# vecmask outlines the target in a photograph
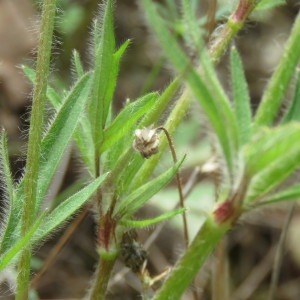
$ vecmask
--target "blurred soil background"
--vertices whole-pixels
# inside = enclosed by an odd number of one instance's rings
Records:
[[[21,63],[33,66],[36,53],[40,8],[38,1],[24,0],[0,0],[0,125],[8,132],[12,171],[16,180],[20,177],[21,169],[25,163],[26,134],[32,86],[24,77],[20,68]],[[227,249],[231,300],[241,300],[245,299],[262,300],[267,299],[276,246],[290,205],[268,208],[245,217],[227,237],[224,241]],[[115,29],[117,45],[131,38],[131,44],[123,59],[117,88],[114,97],[115,111],[119,110],[127,98],[133,99],[150,90],[162,91],[173,77],[172,70],[167,62],[162,59],[160,49],[154,37],[150,34],[137,0],[117,0],[115,7]],[[95,250],[95,228],[92,214],[83,211],[66,226],[75,230],[61,251],[55,255],[43,273],[34,283],[33,300],[37,296],[41,299],[81,299],[88,288],[97,258]],[[279,60],[294,19],[299,9],[300,2],[291,0],[285,5],[267,12],[255,14],[236,38],[236,45],[242,56],[251,96],[254,111],[268,78]],[[89,69],[89,35],[92,19],[97,15],[99,0],[64,0],[59,2],[60,11],[58,13],[53,51],[51,84],[63,90],[72,83],[72,72],[71,57],[72,49],[78,49],[85,67]],[[276,299],[281,300],[300,300],[300,212],[297,205],[289,228]],[[149,249],[149,268],[152,274],[156,275],[166,267],[172,265],[183,250],[183,240],[180,228],[171,222],[166,224],[161,232]],[[193,158],[182,175],[185,183],[204,156],[198,155],[196,149],[202,149],[201,115],[193,112],[188,114],[175,139],[175,145],[182,153],[187,149]],[[140,294],[141,287],[137,276],[127,269],[120,259],[116,265],[113,278],[110,283],[108,299],[141,299]],[[54,181],[52,194],[63,191],[79,178],[83,172],[76,157],[76,150],[70,148]],[[63,234],[65,229],[57,232],[41,246],[35,249],[33,264],[34,274],[38,273]],[[213,255],[196,280],[195,285],[199,299],[211,299],[211,265],[215,259]],[[198,184],[204,186],[193,194],[191,207],[195,207],[194,218],[201,218],[201,209],[196,210],[209,198],[214,198],[207,189],[211,182],[207,180]],[[0,299],[12,299],[10,288],[14,283],[15,273],[11,270],[0,273]],[[226,54],[218,66],[220,77],[230,93],[228,58]],[[176,191],[171,185],[168,192],[164,192],[158,197],[160,201],[168,203],[177,202]],[[209,10],[209,4],[215,1],[199,1],[199,17],[205,16]],[[152,204],[141,211],[141,216],[154,216],[160,208]],[[139,239],[143,244],[155,228],[139,231]],[[210,23],[210,30],[222,23],[229,14],[224,13],[217,22]],[[193,299],[189,290],[182,299]],[[189,145],[182,135],[190,136]],[[227,5],[229,1],[218,1],[223,5]],[[82,221],[75,225],[79,217]],[[3,207],[3,196],[0,203]],[[182,220],[178,217],[177,224]],[[196,104],[193,108],[199,109]]]

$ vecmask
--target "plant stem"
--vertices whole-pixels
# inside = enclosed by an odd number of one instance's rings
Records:
[[[166,128],[165,128],[162,126],[161,126],[156,129],[161,130],[165,133],[166,139],[167,137],[168,142],[172,155],[174,164],[178,163],[177,162],[177,157],[173,143],[170,135]],[[181,208],[185,208],[184,201],[184,199],[182,191],[182,186],[179,171],[176,174],[176,178],[179,195],[179,201]],[[183,223],[183,228],[186,247],[188,247],[189,243],[189,238],[188,227],[187,223],[186,212],[184,212],[182,213]]]
[[[199,270],[202,264],[204,263],[219,241],[230,228],[227,222],[219,226],[215,223],[210,216],[205,222],[201,228],[185,253],[177,263],[159,291],[154,297],[155,300],[163,300],[170,299],[174,300],[179,299]]]
[[[181,265],[185,269],[191,269],[190,275],[185,278],[184,274],[181,277],[181,268],[176,268],[169,278],[173,278],[166,288],[167,293],[163,291],[160,299],[176,299],[171,297],[172,291],[173,287],[178,285],[183,292],[198,270],[201,265],[214,248],[218,241],[225,233],[229,229],[225,226],[217,227],[208,220],[207,220],[188,250]],[[242,26],[246,18],[255,5],[257,1],[240,1],[240,4],[232,16],[231,25],[240,22],[239,25],[231,30],[230,35],[224,34],[213,44],[214,48],[210,53],[213,62],[217,62],[227,46],[230,40]],[[93,287],[91,299],[104,299],[107,284],[114,262],[101,259],[99,263],[95,283]],[[185,89],[176,104],[164,126],[170,134],[177,128],[184,116],[189,106],[191,96],[189,90]],[[135,182],[133,189],[146,181],[152,173],[160,158],[163,151],[162,150],[150,160],[144,163],[143,167],[139,170],[139,175]],[[161,150],[166,148],[167,144],[167,139],[162,139],[160,146]],[[202,260],[194,261],[193,256],[199,257],[198,252],[201,251]],[[242,10],[246,5],[248,9]],[[181,280],[183,277],[186,280]],[[206,247],[203,246],[205,243]],[[176,294],[179,295],[178,291]]]
[[[92,300],[101,300],[105,299],[105,296],[107,291],[107,287],[110,276],[111,271],[114,265],[116,257],[113,258],[115,259],[107,259],[109,260],[104,259],[100,259],[96,272],[95,276],[95,280],[93,284],[92,290],[89,299]]]
[[[56,7],[56,0],[44,0],[43,9],[41,20],[40,34],[38,46],[38,53],[36,67],[36,82],[34,87],[30,123],[29,135],[26,166],[24,178],[24,194],[23,209],[21,223],[21,235],[24,236],[30,228],[35,218],[35,211],[36,191],[39,167],[40,149],[43,126],[44,103],[46,96],[47,81],[49,70],[53,30],[54,26],[54,19]],[[19,300],[28,298],[28,292],[30,268],[31,251],[30,247],[26,247],[22,252],[18,264],[18,272],[16,294],[16,299]]]
[[[300,12],[296,19],[290,36],[286,44],[285,49],[277,67],[276,68],[269,82],[255,116],[254,123],[255,127],[263,125],[270,125],[273,121],[281,104],[283,97],[298,63],[300,58]]]
[[[242,28],[244,24],[246,19],[255,7],[259,0],[240,0],[238,5],[234,12],[231,15],[224,26],[222,28],[221,32],[217,36],[217,37],[210,42],[209,52],[211,59],[212,63],[217,63],[222,55],[225,51],[230,41],[237,32]]]

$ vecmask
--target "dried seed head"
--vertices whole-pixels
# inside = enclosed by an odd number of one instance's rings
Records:
[[[135,130],[135,138],[133,143],[133,147],[135,151],[139,152],[144,158],[148,158],[154,154],[158,153],[159,140],[158,136],[157,131],[156,129],[148,128],[144,127],[143,129],[139,129]]]
[[[125,265],[131,269],[132,271],[136,273],[141,271],[145,262],[147,258],[148,254],[143,248],[141,244],[135,240],[137,236],[135,231],[131,231],[124,234],[123,237],[121,245],[121,254],[123,258]]]

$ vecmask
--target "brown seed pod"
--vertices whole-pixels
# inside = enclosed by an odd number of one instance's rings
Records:
[[[157,132],[157,130],[155,129],[144,127],[143,129],[139,129],[135,130],[135,138],[133,143],[133,147],[135,151],[139,152],[144,158],[148,158],[157,153],[158,152],[159,140]]]
[[[148,255],[146,251],[147,250],[144,250],[141,244],[135,240],[136,238],[136,232],[134,231],[129,231],[124,234],[122,239],[121,250],[121,254],[123,258],[125,265],[130,268],[133,272],[137,273],[141,271],[143,265],[146,260]]]

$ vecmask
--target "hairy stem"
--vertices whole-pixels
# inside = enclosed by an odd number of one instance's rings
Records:
[[[168,299],[172,300],[179,299],[199,270],[201,266],[218,243],[219,241],[230,228],[227,223],[218,226],[210,217],[205,222],[185,253],[180,260],[175,266],[161,288],[153,299],[158,300],[164,300]]]
[[[240,0],[238,5],[234,12],[231,15],[227,21],[222,28],[220,33],[210,43],[209,51],[211,59],[213,63],[217,63],[222,55],[225,51],[230,41],[233,37],[243,26],[248,16],[256,6],[256,4],[260,1],[256,0]]]
[[[42,14],[39,40],[38,47],[38,53],[36,67],[36,82],[34,87],[30,123],[29,135],[26,166],[24,178],[24,195],[21,231],[22,237],[26,234],[32,225],[35,218],[35,209],[36,191],[39,165],[40,149],[43,125],[43,120],[44,104],[46,96],[47,81],[49,70],[50,59],[51,51],[52,37],[54,25],[54,19],[56,7],[56,0],[45,0],[43,4],[43,10]],[[30,269],[31,249],[28,247],[22,251],[18,266],[18,273],[16,293],[16,299],[27,299]]]
[[[107,291],[107,287],[110,276],[111,271],[114,265],[116,257],[113,259],[106,260],[104,259],[100,259],[96,272],[95,277],[95,281],[94,281],[90,296],[89,297],[90,300],[104,300]]]

